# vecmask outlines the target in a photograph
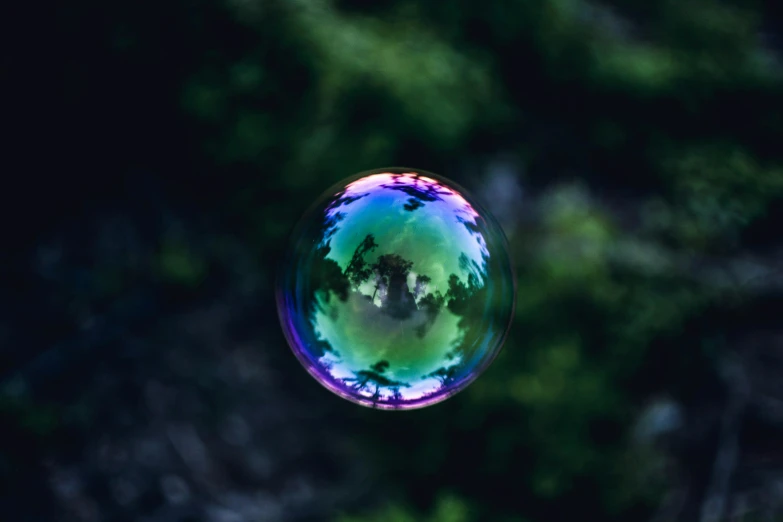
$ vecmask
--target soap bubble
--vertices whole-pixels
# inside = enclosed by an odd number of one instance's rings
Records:
[[[487,368],[501,348],[510,323],[515,301],[515,281],[503,232],[497,222],[454,183],[430,173],[400,168],[388,168],[361,173],[342,182],[327,191],[305,215],[295,231],[278,280],[277,305],[284,333],[297,358],[317,381],[337,395],[364,406],[385,409],[414,409],[440,402],[465,388]]]

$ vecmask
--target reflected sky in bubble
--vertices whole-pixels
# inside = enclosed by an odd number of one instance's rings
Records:
[[[515,288],[505,240],[499,225],[464,192],[452,183],[433,174],[409,169],[391,168],[360,174],[327,191],[303,218],[295,232],[278,281],[278,307],[284,332],[296,356],[315,379],[335,393],[361,405],[386,409],[410,409],[438,403],[468,386],[489,364],[500,349],[513,312]]]

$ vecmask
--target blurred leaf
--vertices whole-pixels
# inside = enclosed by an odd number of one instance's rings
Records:
[[[175,284],[191,288],[197,286],[205,279],[207,272],[207,265],[206,261],[196,256],[184,245],[171,241],[164,243],[160,251],[158,261],[158,267],[163,278]]]
[[[440,496],[433,508],[433,512],[428,516],[421,515],[397,505],[391,505],[371,515],[359,517],[345,516],[337,518],[335,522],[419,522],[423,520],[430,522],[469,522],[477,520],[470,516],[466,503],[456,496],[447,494]]]

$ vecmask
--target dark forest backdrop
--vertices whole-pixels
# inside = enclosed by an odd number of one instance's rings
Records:
[[[0,517],[4,521],[200,521],[471,522],[783,520],[783,146],[783,14],[774,2],[726,0],[497,0],[491,1],[219,0],[81,0],[48,7],[32,2],[7,18],[5,122],[10,130],[3,191],[2,291],[0,297]],[[378,412],[357,407],[327,393],[300,368],[280,335],[273,294],[275,266],[295,221],[322,190],[356,172],[395,164],[444,174],[472,190],[499,217],[510,239],[519,279],[517,314],[503,354],[469,390],[438,406],[414,412]]]

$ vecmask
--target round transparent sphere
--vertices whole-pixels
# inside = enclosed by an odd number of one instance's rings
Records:
[[[277,305],[284,333],[296,357],[319,383],[343,398],[365,406],[384,409],[413,409],[435,404],[464,389],[488,367],[501,348],[512,318],[515,301],[515,281],[504,234],[494,218],[457,185],[432,173],[400,168],[387,168],[362,173],[341,182],[323,194],[302,219],[294,233],[277,282]]]

